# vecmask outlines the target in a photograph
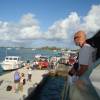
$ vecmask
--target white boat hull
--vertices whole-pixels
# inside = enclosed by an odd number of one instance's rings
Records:
[[[16,69],[21,68],[21,65],[17,65],[16,63],[16,65],[8,64],[1,64],[2,69],[6,71],[7,70],[12,70]]]
[[[5,59],[1,64],[2,69],[6,71],[7,70],[12,70],[17,69],[22,67],[22,63],[23,63],[19,58],[18,56],[6,56]]]

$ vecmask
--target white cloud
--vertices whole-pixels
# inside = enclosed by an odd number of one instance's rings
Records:
[[[41,36],[40,27],[39,27],[37,19],[31,14],[30,13],[23,16],[22,17],[19,23],[13,24],[15,23],[5,22],[0,21],[0,40],[12,40],[27,39],[25,40],[29,39],[40,38]]]
[[[30,13],[27,14],[23,15],[21,19],[20,24],[23,26],[34,26],[32,25],[37,26],[38,24],[38,22],[36,18],[34,17],[36,16]]]
[[[75,32],[79,30],[83,30],[87,32],[85,33],[90,33],[87,35],[91,35],[91,33],[95,33],[98,29],[100,29],[100,11],[100,5],[93,5],[89,11],[88,12],[86,16],[79,16],[77,12],[72,12],[67,16],[63,19],[56,21],[53,25],[49,27],[47,32],[42,32],[40,29],[39,23],[35,16],[36,15],[34,15],[30,13],[23,15],[19,21],[19,22],[14,24],[14,23],[0,21],[0,40],[4,42],[2,43],[1,41],[0,45],[4,44],[5,42],[3,41],[8,41],[5,43],[13,45],[12,44],[20,45],[20,46],[24,44],[28,45],[27,42],[28,40],[28,43],[33,44],[35,43],[32,43],[32,40],[39,39],[44,39],[46,40],[45,43],[43,44],[50,44],[50,39],[52,44],[53,42],[53,40],[57,40],[57,42],[54,42],[56,47],[56,43],[58,46],[59,44],[58,40],[63,41],[65,42],[62,42],[62,46],[63,45],[67,47],[73,47],[74,42],[73,41],[73,36]],[[49,39],[49,42],[46,42],[48,39]],[[40,42],[39,43],[41,46]],[[59,45],[61,46],[61,44]],[[12,43],[9,43],[10,42]],[[63,44],[64,43],[66,44]]]
[[[62,20],[56,22],[51,26],[46,34],[46,37],[51,38],[65,39],[70,38],[68,36],[71,34],[69,32],[75,29],[79,23],[80,21],[80,19],[76,12],[72,12],[69,16]]]
[[[37,39],[41,37],[41,32],[39,30],[38,26],[32,26],[28,27],[29,26],[25,27],[24,26],[21,30],[20,28],[20,37],[18,38],[25,39],[36,39],[37,37]]]
[[[54,38],[65,39],[66,43],[66,46],[71,47],[75,46],[74,45],[73,38],[75,32],[81,30],[85,31],[86,32],[88,37],[92,36],[96,31],[100,29],[100,20],[99,22],[100,18],[100,13],[99,15],[100,11],[100,5],[93,5],[90,10],[87,14],[87,15],[83,17],[78,15],[77,12],[71,12],[68,17],[65,18],[65,19],[55,22],[49,29],[47,33],[47,37],[50,38]]]
[[[100,5],[94,5],[90,8],[92,9],[88,12],[87,16],[85,16],[83,20],[84,20],[83,26],[88,33],[91,32],[95,32],[100,29],[100,20],[99,22],[100,18]]]

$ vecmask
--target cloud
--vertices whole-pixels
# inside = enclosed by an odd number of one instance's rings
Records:
[[[92,9],[88,12],[87,16],[86,16],[83,18],[84,22],[82,25],[83,26],[83,30],[84,28],[86,32],[87,30],[87,33],[92,33],[93,32],[94,33],[98,30],[100,29],[100,20],[99,22],[100,18],[100,13],[99,15],[100,11],[100,5],[94,5],[90,8]]]
[[[26,14],[21,17],[20,24],[23,26],[38,26],[38,20],[34,17],[36,16],[30,13],[29,13],[27,14]]]
[[[40,38],[41,36],[40,28],[37,20],[34,16],[35,15],[33,15],[29,13],[27,14],[22,16],[21,20],[19,21],[21,22],[14,24],[16,23],[4,22],[0,21],[0,40],[14,40],[27,39],[25,40],[29,39]]]
[[[55,38],[58,39],[56,38],[61,39],[67,39],[69,35],[69,31],[71,31],[75,29],[79,23],[80,21],[80,19],[77,13],[75,12],[71,12],[69,16],[62,20],[56,22],[49,28],[47,34],[46,32],[46,37],[49,38]]]
[[[67,47],[71,47],[74,46],[70,44],[73,44],[73,34],[76,28],[78,28],[80,24],[80,18],[76,12],[71,12],[69,15],[69,16],[62,20],[55,22],[49,29],[45,36],[47,37],[45,38],[52,39],[57,39],[58,40],[59,39],[60,40],[59,43],[57,40],[59,46],[60,41],[61,42],[61,40],[64,41],[66,41],[61,43],[66,43],[61,45],[63,45]]]
[[[85,33],[94,33],[98,30],[100,29],[100,20],[99,22],[100,18],[100,13],[99,15],[100,9],[100,5],[93,5],[90,10],[87,14],[88,15],[81,17],[83,16],[79,16],[77,12],[71,12],[69,15],[69,16],[62,20],[55,22],[49,29],[47,33],[48,37],[55,38],[68,39],[70,37],[71,39],[72,34],[73,36],[75,32],[79,30],[83,30],[87,32]]]
[[[78,30],[82,30],[86,32],[88,38],[89,37],[90,37],[94,35],[96,31],[100,29],[100,13],[99,15],[100,11],[100,5],[93,5],[90,10],[87,14],[88,15],[81,17],[83,16],[79,16],[77,12],[71,12],[65,19],[61,20],[60,20],[56,22],[51,26],[46,34],[47,39],[48,38],[49,38],[53,39],[51,38],[57,39],[57,38],[62,39],[67,42],[64,43],[66,43],[66,47],[70,47],[73,48],[74,46],[73,37],[75,32],[80,31]]]
[[[40,26],[39,27],[39,22],[36,17],[36,16],[30,13],[23,15],[19,21],[20,22],[15,23],[0,21],[0,42],[1,40],[0,46],[4,46],[4,43],[7,46],[23,46],[25,45],[26,47],[31,46],[29,47],[34,46],[49,45],[64,47],[74,47],[73,37],[75,32],[79,30],[83,30],[88,34],[86,35],[91,36],[99,29],[100,29],[100,10],[100,5],[93,5],[86,15],[87,16],[78,16],[80,15],[76,12],[72,12],[67,16],[63,19],[61,19],[53,23],[48,29],[48,31],[44,32],[42,32]],[[41,43],[40,41],[41,39]]]
[[[28,15],[23,15],[20,22],[20,28],[21,26],[20,33],[20,37],[18,38],[23,39],[37,39],[41,38],[42,35],[40,31],[40,28],[38,20],[34,17],[36,16],[30,13],[26,14]]]

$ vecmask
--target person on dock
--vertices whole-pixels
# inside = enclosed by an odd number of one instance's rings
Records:
[[[25,85],[25,77],[24,73],[21,73],[19,85],[19,90],[22,94],[23,90],[23,86]]]
[[[30,66],[28,69],[28,81],[31,82],[32,74],[32,68]]]
[[[14,92],[17,92],[19,83],[20,81],[20,74],[18,70],[18,68],[14,73],[14,85],[13,89],[14,87]]]
[[[27,70],[30,66],[30,61],[28,59],[25,65],[25,66]]]

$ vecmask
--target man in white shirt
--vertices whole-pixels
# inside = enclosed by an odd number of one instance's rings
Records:
[[[79,67],[77,73],[76,71],[76,76],[80,77],[78,79],[75,83],[75,84],[71,86],[69,96],[70,96],[70,100],[98,100],[98,98],[95,98],[98,96],[95,96],[91,93],[93,93],[92,90],[93,89],[89,90],[91,88],[88,88],[90,85],[88,70],[90,69],[92,64],[94,63],[96,55],[96,49],[92,47],[88,44],[86,42],[86,36],[85,32],[81,31],[77,31],[79,32],[75,33],[74,37],[74,41],[77,46],[80,46],[79,55]]]
[[[88,44],[86,42],[86,36],[85,32],[81,31],[77,31],[79,32],[75,33],[74,40],[76,45],[77,45],[81,47],[79,51],[79,69],[77,73],[77,74],[79,77],[83,75],[84,75],[84,74],[89,67],[94,63],[96,55],[96,49],[92,47]]]

